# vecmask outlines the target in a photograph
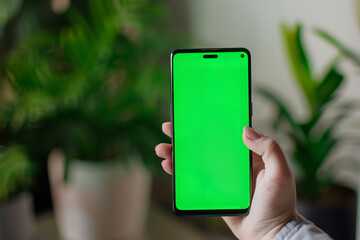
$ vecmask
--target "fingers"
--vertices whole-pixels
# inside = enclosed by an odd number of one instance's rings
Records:
[[[167,136],[172,137],[171,126],[171,122],[164,122],[162,125],[162,130]]]
[[[162,161],[161,164],[165,172],[169,174],[170,175],[172,175],[172,161],[167,159],[166,159]]]
[[[171,160],[171,154],[172,148],[171,144],[163,143],[158,144],[155,148],[155,151],[157,155],[161,158],[163,158]]]
[[[172,173],[172,148],[171,144],[164,143],[160,143],[162,144],[158,144],[155,148],[155,151],[158,156],[166,159],[161,162],[162,168],[163,166],[164,171],[171,175]]]
[[[158,156],[165,159],[161,162],[161,164],[165,172],[171,175],[172,173],[172,148],[171,144],[164,143],[160,143],[162,144],[159,144],[155,147],[155,151]],[[166,135],[170,137],[172,136],[171,131],[171,122],[166,122],[162,124],[162,130]]]
[[[269,173],[269,176],[282,176],[285,174],[291,174],[290,170],[286,161],[286,159],[281,149],[275,140],[257,133],[255,130],[249,127],[244,127],[243,134],[243,140],[246,146],[252,151],[257,154],[261,156],[265,166],[266,172]]]
[[[160,157],[166,159],[162,161],[161,164],[165,172],[171,175],[172,175],[172,148],[171,144],[161,143],[155,147],[156,154]],[[172,137],[171,126],[171,122],[166,122],[162,124],[162,130],[167,136]]]

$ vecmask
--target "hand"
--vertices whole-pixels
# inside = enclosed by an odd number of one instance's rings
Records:
[[[252,202],[249,214],[246,216],[222,217],[238,239],[272,239],[281,228],[293,218],[297,215],[295,207],[296,203],[296,191],[295,182],[284,155],[278,144],[272,139],[257,133],[256,131],[248,127],[244,127],[243,134],[243,140],[245,144],[253,153],[253,181],[254,185]],[[156,154],[160,157],[166,159],[160,162],[165,172],[172,175],[172,159],[171,152],[172,148],[171,144],[161,143],[155,147]],[[171,123],[167,122],[162,125],[162,131],[171,138]]]

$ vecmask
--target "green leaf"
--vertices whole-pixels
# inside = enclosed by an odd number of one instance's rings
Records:
[[[26,188],[30,185],[31,181],[32,169],[26,152],[24,148],[18,145],[14,145],[7,147],[5,151],[0,152],[0,202],[8,200],[11,196]]]
[[[294,145],[294,149],[293,156],[295,161],[296,159],[296,163],[301,169],[301,170],[304,175],[305,179],[312,179],[316,180],[317,165],[313,158],[313,153],[312,155],[313,149],[308,146],[313,146],[311,139],[307,138],[308,137],[302,138],[300,138],[292,132],[290,131],[288,134]]]
[[[353,61],[355,64],[360,65],[360,56],[356,54],[352,53],[355,52],[346,47],[346,46],[326,32],[325,31],[318,28],[314,28],[314,32],[320,37],[325,40],[339,50],[341,54]]]
[[[302,27],[299,23],[294,28],[284,25],[281,26],[282,32],[285,42],[289,56],[292,70],[293,69],[295,77],[298,83],[301,87],[309,105],[313,115],[316,111],[316,98],[315,91],[316,83],[313,78],[312,75],[307,54],[304,48],[304,45],[302,39]]]
[[[313,137],[314,139],[313,143],[309,146],[313,148],[313,157],[318,166],[318,168],[322,166],[326,160],[327,160],[328,156],[338,143],[345,141],[339,137],[334,137],[334,132],[336,128],[347,117],[351,110],[350,106],[347,108],[342,108],[340,112],[332,119],[322,120],[330,123],[324,128],[326,129],[321,130],[321,135],[317,137]],[[319,122],[322,128],[324,124]]]
[[[334,65],[330,67],[329,71],[328,71],[323,79],[319,84],[316,89],[317,105],[318,103],[317,109],[322,109],[326,103],[327,103],[332,100],[332,97],[343,81],[344,78],[342,74],[339,73],[336,69],[336,62]]]
[[[333,136],[333,127],[329,127],[322,135],[320,138],[315,141],[314,140],[313,148],[314,148],[313,152],[313,156],[314,162],[315,162],[317,167],[315,168],[319,169],[324,163],[327,159],[328,156],[334,148],[339,141],[335,138]]]

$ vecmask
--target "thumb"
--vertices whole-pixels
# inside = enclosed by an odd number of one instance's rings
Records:
[[[273,139],[258,133],[253,129],[249,127],[244,127],[243,132],[243,140],[246,146],[252,151],[261,156],[265,166],[266,171],[266,175],[275,177],[276,176],[281,176],[288,175],[286,176],[292,175],[288,165],[285,157],[280,147],[277,142]]]

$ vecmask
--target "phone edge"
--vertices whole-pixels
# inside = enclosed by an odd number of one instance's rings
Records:
[[[171,94],[170,113],[171,129],[172,139],[171,137],[172,151],[172,192],[172,209],[175,215],[182,217],[197,217],[236,216],[240,216],[247,215],[249,212],[251,207],[253,194],[253,176],[252,155],[252,151],[249,151],[250,169],[250,202],[248,208],[239,210],[240,209],[213,210],[180,210],[176,207],[175,198],[175,158],[174,154],[175,150],[174,141],[174,129],[173,88],[173,61],[174,57],[177,53],[206,52],[224,52],[241,51],[245,52],[248,56],[249,60],[248,69],[249,103],[249,127],[252,127],[253,106],[252,99],[252,88],[251,59],[251,55],[250,51],[246,48],[242,47],[230,47],[228,48],[199,48],[177,49],[173,50],[170,55],[170,61],[171,89],[170,87]]]

